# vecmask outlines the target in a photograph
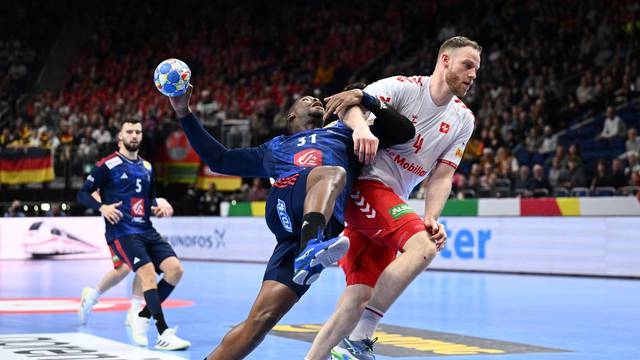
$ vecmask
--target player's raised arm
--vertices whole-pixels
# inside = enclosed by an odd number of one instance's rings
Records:
[[[263,147],[257,147],[241,149],[228,149],[207,132],[196,117],[191,111],[189,103],[193,87],[190,84],[189,88],[185,94],[177,97],[169,97],[172,106],[180,120],[180,122],[191,145],[200,157],[213,171],[224,174],[248,177],[268,177],[263,165],[264,151]]]

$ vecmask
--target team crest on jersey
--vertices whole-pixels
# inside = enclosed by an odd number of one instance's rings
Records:
[[[142,198],[131,198],[130,207],[130,212],[131,216],[138,217],[144,216],[144,199]]]
[[[279,199],[278,198],[277,206],[276,206],[280,220],[284,229],[288,232],[292,233],[292,224],[290,218],[287,213],[286,208],[286,204],[283,200]]]
[[[308,149],[297,152],[294,156],[294,164],[301,167],[314,167],[322,165],[322,151],[315,149]]]
[[[441,122],[441,124],[439,130],[440,132],[444,134],[448,133],[449,129],[450,129],[450,125],[449,124],[445,122]]]
[[[455,157],[456,156],[460,158],[462,158],[464,153],[464,152],[461,148],[457,148],[455,153]]]
[[[111,159],[110,159],[105,162],[106,166],[110,169],[113,169],[114,167],[123,163],[122,159],[118,156],[116,156]]]

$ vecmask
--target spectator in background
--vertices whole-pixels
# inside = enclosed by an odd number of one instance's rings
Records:
[[[263,187],[261,178],[254,178],[250,187],[248,184],[243,185],[243,197],[242,195],[244,201],[263,201],[266,199],[268,191],[267,189]]]
[[[209,188],[200,198],[201,212],[203,215],[220,216],[220,206],[223,200],[223,195],[217,190],[217,186],[215,182],[209,183]]]
[[[628,185],[628,177],[625,175],[623,163],[621,159],[614,159],[612,162],[612,169],[611,167],[612,172],[611,174],[613,186],[617,189]]]
[[[612,176],[609,173],[607,163],[605,159],[600,159],[597,164],[596,168],[596,172],[591,184],[591,190],[593,191],[599,187],[613,187],[614,185]]]
[[[479,178],[480,183],[480,187],[487,190],[492,188],[491,179],[492,175],[494,175],[494,171],[493,164],[490,162],[485,162],[483,168],[483,175]]]
[[[565,186],[569,179],[569,172],[567,168],[563,166],[560,158],[556,156],[553,158],[551,168],[548,176],[549,184],[553,187],[558,187]]]
[[[502,161],[499,165],[497,173],[497,177],[499,180],[503,180],[503,182],[508,182],[510,187],[512,186],[514,181],[512,168],[509,162],[507,161]]]
[[[198,192],[196,188],[196,183],[191,183],[188,188],[183,198],[182,203],[182,209],[181,214],[188,216],[199,215],[204,211],[200,207],[202,203],[199,201]]]
[[[638,161],[638,154],[634,152],[631,152],[628,157],[627,159],[628,163],[626,167],[624,172],[626,177],[629,178],[633,173],[640,172],[640,164]]]
[[[113,139],[111,134],[106,128],[104,123],[102,123],[92,132],[91,137],[95,142],[100,150],[104,150],[111,143]]]
[[[52,202],[51,205],[50,209],[45,215],[45,216],[50,217],[62,217],[67,216],[67,215],[64,210],[62,210],[60,203],[56,202]]]
[[[552,190],[550,184],[548,180],[545,176],[544,169],[541,165],[535,164],[533,167],[533,177],[531,180],[531,189],[535,190],[536,189],[545,189],[548,191]]]
[[[567,158],[567,162],[572,160],[576,162],[577,165],[582,166],[583,163],[582,158],[580,154],[580,150],[577,144],[574,143],[569,146],[568,152],[566,158]]]
[[[531,127],[530,133],[526,136],[525,141],[526,150],[530,153],[537,153],[542,145],[543,140],[540,134],[540,130],[537,126]]]
[[[512,155],[506,147],[501,147],[497,150],[495,162],[497,166],[501,166],[502,162],[507,162],[509,165],[510,171],[513,173],[517,172],[519,167],[519,163],[515,156]]]
[[[606,117],[604,123],[603,129],[600,135],[596,139],[598,140],[602,139],[607,140],[617,137],[624,137],[626,130],[626,125],[622,119],[616,114],[612,106],[608,106],[606,112]]]
[[[538,152],[541,154],[545,154],[553,152],[556,148],[557,144],[557,136],[553,132],[551,126],[547,125],[544,128],[544,134],[541,146]]]
[[[25,217],[25,214],[22,209],[22,203],[18,200],[13,200],[8,210],[4,213],[4,217]]]
[[[545,161],[545,167],[551,167],[552,163],[555,158],[558,158],[560,162],[561,167],[566,168],[568,160],[566,156],[565,149],[563,145],[558,144],[555,149],[555,153],[553,157],[549,156]]]
[[[530,170],[528,166],[524,165],[520,166],[516,180],[514,186],[514,191],[518,194],[523,197],[527,197],[531,195],[532,183],[532,179],[530,175]]]
[[[566,184],[568,188],[583,187],[587,186],[587,180],[581,165],[576,158],[569,158],[568,164],[569,180],[567,184]]]
[[[1,134],[0,135],[0,149],[4,148],[14,140],[9,127],[4,127]]]
[[[626,152],[620,157],[627,157],[630,153],[640,154],[640,139],[637,135],[637,129],[633,127],[628,129],[627,134],[627,139],[625,143],[625,148]]]

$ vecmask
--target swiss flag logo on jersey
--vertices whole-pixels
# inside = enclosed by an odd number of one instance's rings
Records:
[[[440,126],[439,131],[444,134],[448,133],[449,129],[450,129],[450,125],[448,123],[442,122]]]
[[[308,149],[297,152],[294,156],[294,164],[301,167],[314,167],[322,165],[322,151],[315,149]]]
[[[391,97],[386,97],[381,95],[377,97],[379,98],[379,99],[382,103],[386,103],[387,104],[391,102]]]
[[[137,217],[141,217],[144,216],[145,209],[144,208],[144,199],[142,198],[131,198],[130,207],[130,212],[131,216]]]

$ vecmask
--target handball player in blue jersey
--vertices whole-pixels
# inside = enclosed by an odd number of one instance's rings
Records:
[[[246,320],[232,329],[207,359],[242,359],[254,349],[279,320],[302,296],[324,267],[336,261],[345,254],[348,248],[348,239],[339,235],[344,227],[344,207],[353,180],[358,175],[362,162],[371,162],[379,145],[385,147],[408,141],[415,135],[413,125],[408,119],[371,96],[363,94],[362,106],[378,115],[379,122],[371,126],[361,126],[353,130],[348,127],[357,118],[364,120],[361,108],[357,106],[346,109],[338,109],[344,120],[322,129],[324,108],[318,99],[306,95],[293,104],[287,115],[290,136],[279,136],[257,147],[238,149],[227,149],[205,130],[189,108],[191,87],[184,96],[169,98],[192,146],[202,159],[213,171],[229,175],[271,178],[275,180],[266,202],[266,222],[278,241],[265,271],[262,287]]]
[[[76,197],[80,203],[89,208],[99,211],[105,219],[107,242],[112,252],[125,262],[130,269],[136,273],[141,284],[146,305],[139,314],[131,319],[132,336],[135,343],[142,346],[148,346],[147,332],[152,315],[159,335],[154,348],[164,350],[179,350],[191,346],[189,342],[176,336],[176,329],[168,327],[160,304],[168,297],[179,281],[183,273],[183,268],[171,246],[159,235],[152,225],[150,218],[151,213],[158,217],[170,215],[171,210],[168,203],[157,203],[152,165],[138,156],[138,152],[142,138],[142,123],[137,120],[124,120],[118,134],[119,150],[98,162]],[[96,190],[100,191],[100,201],[90,195]],[[156,273],[164,273],[163,277],[156,285]]]

